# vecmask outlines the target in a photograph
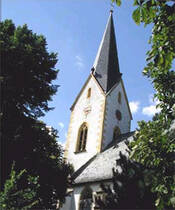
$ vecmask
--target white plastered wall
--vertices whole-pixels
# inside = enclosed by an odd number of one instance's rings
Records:
[[[120,128],[121,133],[126,133],[130,131],[131,116],[128,108],[127,101],[121,81],[120,82],[107,96],[106,103],[105,118],[104,122],[103,139],[103,143],[102,148],[104,148],[112,141],[113,135],[113,131],[116,125],[117,126]],[[122,116],[122,118],[123,119],[119,120],[116,118],[116,112],[117,108],[121,112]],[[118,95],[119,91],[121,94],[121,105],[118,101]]]
[[[79,168],[84,164],[97,153],[99,147],[99,143],[101,140],[99,139],[101,135],[100,135],[102,128],[102,121],[104,109],[104,105],[105,97],[100,88],[95,80],[91,77],[80,96],[73,109],[72,118],[69,127],[70,127],[68,133],[67,142],[69,142],[67,157],[68,161],[73,164],[75,171]],[[84,122],[86,122],[88,126],[88,131],[86,148],[86,152],[75,153],[79,128]],[[89,100],[87,97],[87,93],[89,88],[91,88],[91,96]],[[87,116],[85,115],[84,111],[85,107],[91,110]]]

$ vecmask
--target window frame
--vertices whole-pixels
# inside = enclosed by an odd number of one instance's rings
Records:
[[[91,98],[91,88],[89,88],[87,94],[87,98]]]
[[[86,150],[87,140],[88,132],[88,128],[87,123],[83,123],[80,127],[78,132],[78,136],[76,145],[76,149],[75,153],[79,153],[87,151]]]
[[[121,104],[122,102],[121,101],[121,96],[122,98],[121,93],[119,90],[118,95],[118,103]]]

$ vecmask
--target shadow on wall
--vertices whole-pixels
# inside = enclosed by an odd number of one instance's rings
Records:
[[[59,209],[62,210],[76,210],[75,202],[74,193],[73,191],[70,193],[69,194],[66,198],[65,202],[61,208]]]

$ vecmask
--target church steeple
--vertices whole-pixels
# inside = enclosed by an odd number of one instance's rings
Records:
[[[123,83],[119,69],[117,50],[114,28],[112,13],[111,11],[105,31],[98,51],[92,71],[75,100],[71,108],[71,115],[65,150],[65,156],[69,162],[73,164],[75,170],[76,170],[92,159],[96,154],[101,152],[108,145],[113,141],[118,141],[118,135],[130,132],[130,124],[132,117]],[[110,94],[106,94],[110,92]]]
[[[110,11],[110,15],[108,21],[102,40],[93,66],[94,71],[93,74],[105,93],[107,93],[116,83],[120,81],[121,75],[119,68],[119,66],[117,50],[115,35],[113,20],[112,11]]]

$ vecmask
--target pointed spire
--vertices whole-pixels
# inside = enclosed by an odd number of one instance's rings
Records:
[[[121,74],[119,70],[119,64],[118,59],[116,42],[115,35],[113,20],[112,13],[113,11],[111,10],[107,25],[101,42],[95,61],[93,67],[94,71],[93,73],[95,77],[101,86],[105,93],[109,91],[120,79],[121,78]]]

